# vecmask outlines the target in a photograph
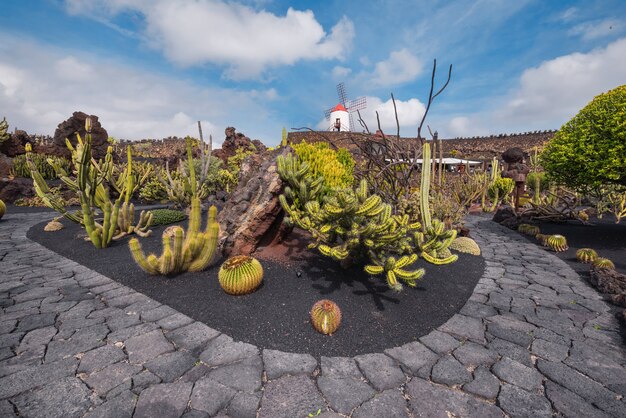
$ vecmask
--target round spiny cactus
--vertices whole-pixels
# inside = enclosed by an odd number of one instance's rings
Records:
[[[540,233],[535,236],[535,237],[540,243],[541,245],[546,246],[547,246],[547,240],[548,236]]]
[[[468,237],[458,237],[452,241],[452,242],[449,246],[450,249],[460,252],[478,256],[481,254],[480,248],[476,242],[472,239]]]
[[[613,270],[616,268],[615,267],[614,263],[610,260],[606,258],[598,257],[592,263],[593,266],[597,268],[604,269]]]
[[[220,284],[226,293],[233,295],[242,295],[250,293],[256,290],[262,282],[263,276],[263,269],[259,261],[252,257],[242,255],[232,257],[225,261],[222,265],[219,271],[218,276]]]
[[[576,251],[576,257],[579,262],[586,263],[591,263],[597,259],[598,255],[596,251],[590,248],[582,248]]]
[[[546,246],[552,250],[556,252],[562,252],[568,249],[567,241],[565,237],[561,235],[555,234],[556,235],[551,235],[546,238]]]
[[[0,201],[0,220],[3,217],[6,211],[6,207],[5,203],[1,200]]]
[[[540,233],[540,229],[538,226],[529,224],[520,224],[518,227],[518,231],[526,235],[535,236]]]
[[[60,230],[64,228],[63,224],[59,222],[56,220],[52,220],[44,227],[44,231],[49,232],[55,232]]]
[[[315,303],[312,308],[310,314],[313,327],[319,332],[323,334],[330,335],[334,333],[338,328],[340,324],[342,315],[341,316],[341,311],[337,304],[327,299],[323,299]]]

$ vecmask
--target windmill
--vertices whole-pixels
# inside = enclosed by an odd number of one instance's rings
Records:
[[[340,104],[346,109],[349,115],[349,125],[350,131],[354,131],[355,126],[354,124],[353,113],[359,110],[365,109],[367,105],[365,96],[360,97],[354,100],[348,100],[344,83],[342,82],[337,85],[337,91],[339,99]],[[326,109],[325,114],[326,120],[330,121],[330,117],[331,113],[336,108]]]

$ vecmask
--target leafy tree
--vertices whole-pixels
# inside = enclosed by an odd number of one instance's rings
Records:
[[[596,97],[571,120],[564,125],[547,145],[541,156],[541,163],[550,178],[561,184],[583,191],[587,191],[608,184],[626,186],[626,85],[623,85]]]

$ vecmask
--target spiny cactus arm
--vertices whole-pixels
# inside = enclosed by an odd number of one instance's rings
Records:
[[[200,254],[193,260],[189,266],[188,271],[202,271],[210,265],[216,260],[219,232],[219,225],[217,222],[213,222],[210,227],[209,231],[202,234],[200,234],[203,245]]]
[[[146,258],[144,254],[138,239],[133,237],[129,242],[129,247],[134,260],[143,270],[152,275],[159,274],[160,272],[158,267],[159,263],[156,256],[152,255]]]
[[[429,254],[429,253],[424,251],[420,254],[424,259],[426,261],[432,264],[438,265],[442,265],[447,264],[454,262],[458,259],[458,256],[455,254],[449,256],[445,258],[438,258]]]
[[[420,191],[420,210],[422,218],[422,224],[425,229],[431,227],[431,220],[429,203],[431,172],[431,157],[430,144],[426,141],[423,146],[423,154]]]
[[[200,199],[197,197],[193,197],[191,201],[191,207],[189,217],[189,222],[188,226],[187,233],[192,233],[194,234],[200,232],[201,218],[201,214]]]
[[[194,167],[193,159],[192,146],[191,138],[186,138],[187,155],[187,159],[189,174],[191,190],[193,196],[197,196],[197,192],[196,175]]]

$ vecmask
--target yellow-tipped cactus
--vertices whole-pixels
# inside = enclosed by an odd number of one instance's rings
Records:
[[[315,303],[312,308],[310,314],[313,327],[319,332],[326,335],[332,335],[338,328],[340,324],[342,316],[341,311],[337,304],[327,299],[323,299]]]
[[[456,251],[473,255],[480,256],[481,252],[480,248],[476,242],[472,239],[468,237],[458,237],[453,240],[449,247],[451,249]]]
[[[519,232],[526,235],[535,236],[540,233],[540,229],[539,227],[535,225],[525,224],[520,224],[518,227],[518,232]]]
[[[416,287],[416,281],[422,277],[425,272],[423,268],[412,270],[404,270],[403,268],[412,264],[417,260],[417,255],[414,254],[410,256],[404,256],[396,260],[396,257],[389,257],[380,265],[366,265],[364,269],[369,275],[376,275],[385,274],[388,286],[394,290],[399,291],[402,289],[402,285],[398,282],[398,278],[402,280],[412,287]]]
[[[1,200],[0,201],[0,220],[3,217],[6,212],[6,207],[5,203]]]
[[[254,292],[261,284],[263,277],[263,269],[261,263],[256,259],[249,256],[242,255],[232,257],[225,261],[222,265],[218,273],[218,279],[223,290],[227,293],[233,295],[243,295]]]
[[[576,258],[579,262],[586,263],[591,263],[595,261],[598,257],[598,255],[596,251],[590,248],[582,248],[576,251]]]
[[[609,259],[601,257],[597,257],[592,263],[593,267],[600,268],[598,269],[603,269],[614,270],[615,266],[613,262]]]
[[[553,251],[558,252],[562,252],[568,249],[567,241],[565,237],[561,235],[555,234],[556,235],[551,235],[546,238],[545,245]]]

